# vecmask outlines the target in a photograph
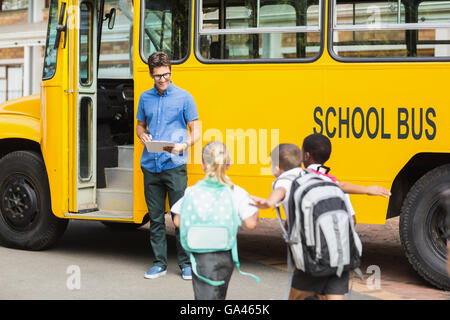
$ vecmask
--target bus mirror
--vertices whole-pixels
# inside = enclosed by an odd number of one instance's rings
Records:
[[[111,8],[110,12],[106,14],[105,15],[105,19],[104,21],[108,20],[108,29],[112,30],[114,27],[116,15],[116,10],[115,8]]]

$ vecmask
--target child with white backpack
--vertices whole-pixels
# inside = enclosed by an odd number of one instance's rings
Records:
[[[289,296],[289,300],[301,300],[315,296],[321,299],[334,300],[342,300],[348,291],[349,277],[349,270],[355,270],[359,266],[362,249],[362,245],[354,228],[354,211],[349,196],[343,192],[381,196],[386,197],[390,195],[389,191],[379,186],[360,186],[349,183],[339,182],[332,176],[323,171],[324,163],[329,159],[331,152],[331,143],[327,137],[320,134],[313,134],[304,139],[303,152],[294,144],[284,143],[275,147],[271,154],[272,164],[272,172],[276,178],[272,186],[272,191],[267,199],[251,196],[259,209],[266,209],[282,205],[286,215],[287,229],[281,224],[282,231],[289,248],[288,253],[288,270],[291,265],[291,257],[296,270],[291,274]],[[282,218],[277,208],[280,223]],[[302,163],[306,166],[305,170],[301,168]]]
[[[180,241],[185,250],[190,254],[193,273],[193,287],[196,300],[225,300],[228,287],[235,263],[240,273],[252,276],[259,282],[256,276],[242,272],[239,268],[239,263],[237,255],[237,231],[241,224],[251,230],[255,229],[258,221],[258,210],[254,205],[247,192],[239,186],[233,184],[224,172],[230,168],[230,157],[226,147],[222,142],[214,141],[207,144],[202,151],[202,167],[205,173],[205,178],[193,186],[186,189],[184,197],[175,203],[171,210],[174,214],[174,225],[180,228]]]

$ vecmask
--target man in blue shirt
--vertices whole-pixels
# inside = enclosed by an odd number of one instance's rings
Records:
[[[200,135],[197,109],[193,97],[186,91],[175,86],[171,81],[171,64],[168,55],[162,52],[156,52],[151,55],[148,60],[150,75],[154,81],[154,88],[142,93],[138,104],[136,134],[144,145],[146,141],[170,141],[176,144],[172,147],[164,148],[165,152],[159,153],[148,153],[145,147],[141,159],[141,167],[144,177],[144,191],[150,218],[150,240],[155,259],[152,268],[145,274],[145,278],[154,279],[166,274],[167,264],[167,247],[165,223],[165,200],[167,194],[170,207],[183,196],[187,183],[187,171],[186,167],[187,159],[187,148],[199,140]],[[190,260],[179,241],[179,231],[177,227],[176,232],[177,260],[182,272],[183,279],[192,279]],[[188,134],[187,127],[189,127],[190,134]]]

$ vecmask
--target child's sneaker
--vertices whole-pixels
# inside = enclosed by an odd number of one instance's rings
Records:
[[[154,266],[149,270],[148,270],[144,276],[147,279],[155,279],[162,276],[166,274],[167,272],[166,268],[163,268],[158,266]]]
[[[182,268],[181,272],[182,274],[182,278],[185,280],[192,280],[192,271],[191,267],[184,267],[186,268]]]

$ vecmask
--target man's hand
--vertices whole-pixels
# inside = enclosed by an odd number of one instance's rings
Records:
[[[187,148],[187,144],[185,143],[177,143],[172,147],[164,147],[163,150],[170,153],[174,154],[178,154],[185,150]]]
[[[250,198],[256,203],[251,205],[255,206],[260,209],[268,209],[272,207],[273,205],[271,202],[266,199],[255,196],[250,195]]]
[[[145,142],[153,141],[152,140],[152,135],[147,133],[142,133],[139,137],[142,144],[145,146]]]

